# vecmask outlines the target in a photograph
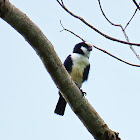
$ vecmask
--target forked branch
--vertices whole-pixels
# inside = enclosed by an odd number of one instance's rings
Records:
[[[120,24],[116,24],[110,21],[105,14],[102,8],[100,0],[98,0],[99,6],[102,13],[106,20],[112,25],[118,27],[120,27],[124,35],[127,42],[130,43],[128,36],[125,31],[125,30],[128,26],[134,17],[137,11],[137,8],[135,11],[133,15],[127,23],[124,29],[123,26]],[[140,61],[140,57],[132,46],[132,45],[129,44],[130,48],[132,51],[136,56]]]
[[[93,47],[103,52],[116,59],[122,62],[131,66],[140,67],[140,65],[132,64],[123,60],[108,52],[107,51],[100,48],[94,45],[93,46]],[[63,29],[62,31],[65,31],[63,30],[70,32],[71,33],[83,41],[85,41],[83,38],[76,34],[72,31],[68,29],[67,29],[63,26],[61,20],[60,23]]]
[[[98,33],[106,38],[111,40],[114,41],[125,44],[131,45],[140,46],[140,44],[136,43],[131,43],[117,39],[109,36],[103,33],[96,28],[90,24],[84,19],[82,17],[78,16],[70,11],[71,10],[68,10],[64,4],[63,0],[61,0],[61,2],[58,0],[57,1],[63,9],[69,13],[69,14],[83,22],[83,23]]]

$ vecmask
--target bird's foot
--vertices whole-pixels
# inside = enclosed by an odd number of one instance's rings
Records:
[[[84,93],[82,89],[80,89],[81,92],[83,96],[86,96],[87,94],[85,91]]]

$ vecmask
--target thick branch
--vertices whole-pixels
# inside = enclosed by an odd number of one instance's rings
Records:
[[[77,14],[72,13],[71,11],[66,8],[63,2],[63,0],[61,0],[61,2],[58,0],[57,1],[63,9],[69,13],[69,14],[78,19],[88,26],[95,31],[106,38],[111,40],[114,41],[125,44],[131,45],[140,46],[140,44],[136,43],[131,43],[117,39],[109,36],[103,33],[90,24],[85,20],[81,17],[76,15]]]
[[[0,0],[0,14],[1,18],[2,18],[23,36],[36,52],[42,61],[46,69],[47,69],[56,85],[60,89],[63,94],[63,95],[73,110],[86,127],[91,134],[98,140],[106,140],[104,139],[111,140],[119,140],[118,133],[111,131],[92,106],[89,103],[81,94],[81,93],[77,87],[71,79],[54,50],[53,46],[38,27],[22,12],[14,6],[10,4],[8,0]]]

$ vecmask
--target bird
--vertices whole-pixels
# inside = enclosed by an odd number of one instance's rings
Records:
[[[81,87],[83,82],[85,82],[88,78],[90,68],[90,64],[89,60],[90,52],[92,51],[92,47],[93,45],[88,42],[84,41],[82,42],[81,42],[75,45],[74,50],[73,48],[73,53],[68,56],[64,62],[65,69],[67,70],[72,79],[80,90]],[[59,90],[59,99],[58,101],[54,112],[59,115],[63,116],[65,111],[66,105],[67,103],[60,92]],[[84,92],[81,90],[82,93],[86,93]]]

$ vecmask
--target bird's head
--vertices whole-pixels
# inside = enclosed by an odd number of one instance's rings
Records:
[[[92,47],[93,45],[88,42],[83,42],[76,44],[74,48],[73,53],[76,53],[81,54],[89,58],[90,52],[92,51]]]

